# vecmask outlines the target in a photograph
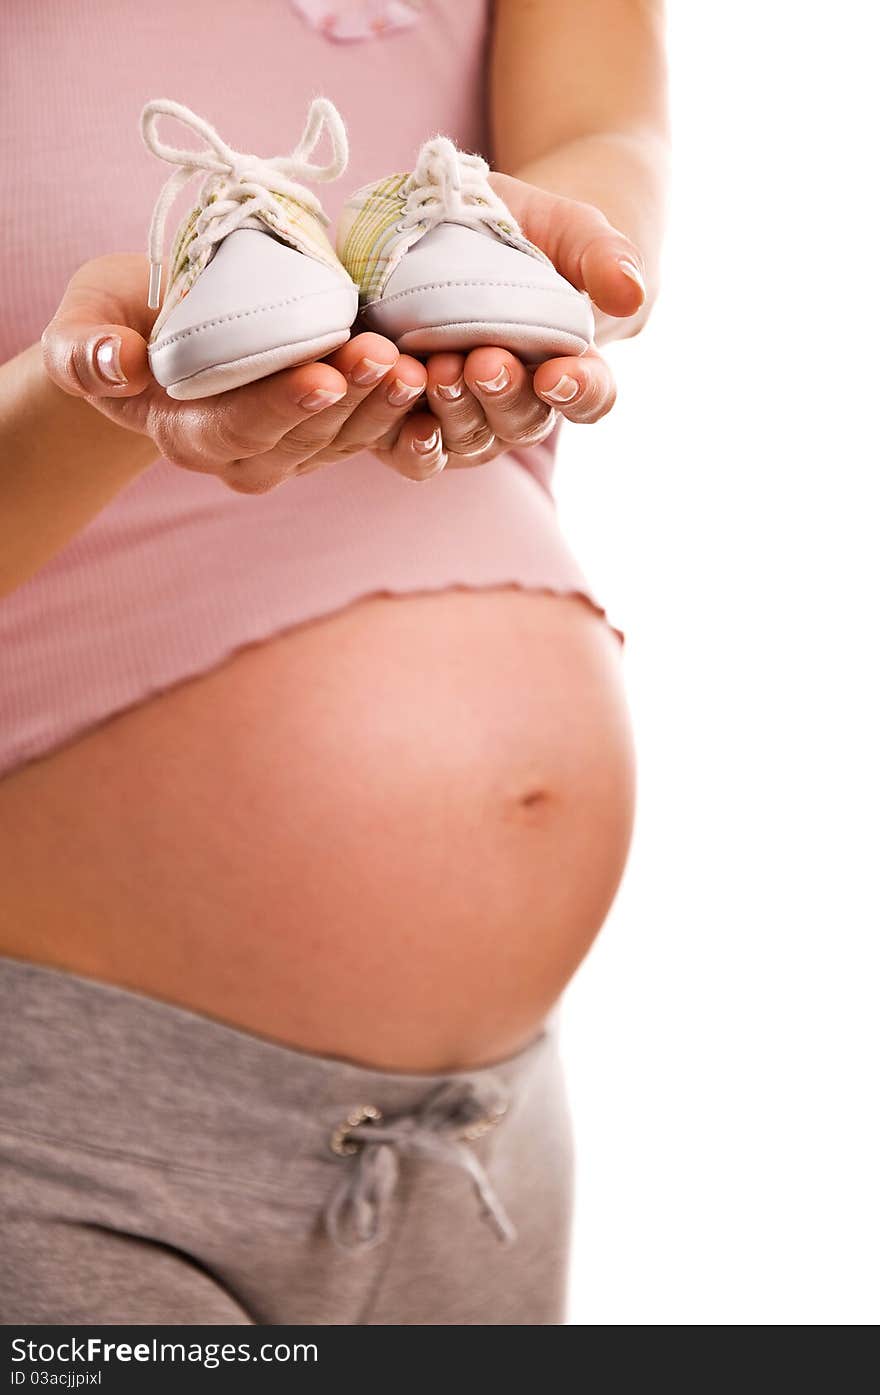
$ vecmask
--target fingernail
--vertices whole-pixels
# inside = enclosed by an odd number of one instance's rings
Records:
[[[545,399],[564,404],[573,401],[580,391],[580,386],[576,380],[567,375],[563,375],[552,389],[544,390],[541,394]]]
[[[427,438],[413,438],[413,448],[419,453],[426,456],[435,452],[440,447],[440,431],[436,427]]]
[[[491,394],[497,394],[504,390],[509,384],[511,380],[510,373],[506,365],[502,365],[498,373],[494,378],[484,381],[477,380],[477,385],[483,392]]]
[[[98,376],[110,385],[117,386],[124,385],[128,382],[121,366],[121,338],[117,336],[109,336],[97,342],[93,354],[94,367]]]
[[[619,260],[618,264],[620,269],[630,280],[634,282],[639,289],[644,300],[646,296],[646,286],[642,273],[636,264],[629,259],[624,258]]]
[[[340,401],[345,396],[345,392],[336,392],[328,390],[318,389],[310,392],[298,400],[298,405],[308,411],[319,411]]]
[[[396,378],[387,394],[387,402],[393,406],[403,406],[413,401],[423,393],[423,386],[414,386]]]
[[[389,372],[392,366],[391,364],[383,363],[364,358],[352,369],[349,375],[352,382],[360,386],[367,386],[378,382]]]
[[[463,379],[459,378],[457,381],[451,384],[437,384],[435,388],[436,394],[442,398],[448,400],[457,400],[462,397],[464,385]]]

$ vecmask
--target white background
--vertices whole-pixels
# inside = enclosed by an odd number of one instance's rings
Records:
[[[583,1324],[867,1323],[880,1319],[878,1089],[878,606],[878,230],[877,9],[870,1],[741,0],[729,5],[673,0],[669,7],[676,167],[661,301],[644,336],[609,350],[621,386],[617,408],[600,426],[566,431],[557,489],[564,523],[598,595],[627,634],[626,666],[640,756],[640,803],[632,861],[611,918],[567,997],[563,1028],[580,1157],[571,1321]]]

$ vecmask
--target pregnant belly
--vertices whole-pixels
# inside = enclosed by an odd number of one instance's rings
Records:
[[[578,599],[497,591],[367,600],[343,613],[243,652],[220,669],[140,706],[0,784],[0,952],[60,966],[173,1001],[289,1044],[395,1069],[436,1070],[488,1061],[515,1049],[532,1035],[595,937],[616,890],[630,840],[633,760],[619,671],[619,646],[602,620]]]

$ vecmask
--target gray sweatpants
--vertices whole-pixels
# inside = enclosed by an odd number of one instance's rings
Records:
[[[548,1030],[520,1053],[491,1067],[440,1075],[386,1073],[286,1048],[166,1003],[60,971],[0,957],[0,1319],[1,1323],[480,1324],[549,1324],[563,1322],[571,1193],[571,1140],[555,1034]]]

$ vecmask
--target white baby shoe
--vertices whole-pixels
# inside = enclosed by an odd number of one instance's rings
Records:
[[[557,272],[547,257],[525,237],[511,213],[488,182],[489,165],[478,156],[460,153],[450,139],[439,135],[422,146],[414,173],[394,175],[361,189],[347,202],[337,228],[337,249],[345,267],[359,287],[363,324],[395,341],[399,349],[418,354],[447,350],[465,351],[480,345],[502,346],[529,362],[583,353],[593,341],[594,323],[590,301]]]
[[[176,167],[157,199],[150,231],[150,308],[159,307],[165,218],[176,196],[193,175],[206,173],[197,203],[181,222],[171,253],[166,294],[149,343],[150,368],[158,381],[174,399],[202,398],[245,384],[287,367],[320,358],[347,340],[357,311],[357,290],[335,253],[325,231],[328,221],[317,198],[297,180],[330,181],[344,172],[348,154],[345,128],[335,106],[322,97],[312,102],[302,140],[290,156],[265,159],[231,150],[205,121],[180,104],[164,100],[150,101],[142,113],[142,135],[150,151]],[[206,141],[202,150],[172,148],[159,139],[156,123],[162,115],[176,118]],[[332,158],[325,167],[308,161],[326,125],[332,145]]]

